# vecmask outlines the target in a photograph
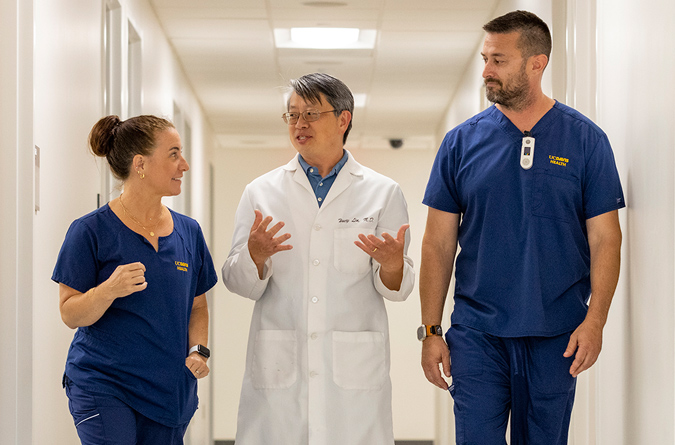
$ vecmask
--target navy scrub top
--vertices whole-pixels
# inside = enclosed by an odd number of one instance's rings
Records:
[[[72,223],[67,233],[51,279],[83,293],[107,280],[118,265],[139,262],[145,264],[147,289],[115,300],[101,318],[91,326],[78,328],[69,349],[65,373],[74,384],[87,391],[115,396],[143,415],[162,424],[173,427],[182,425],[189,421],[197,408],[197,381],[185,364],[188,348],[188,328],[194,297],[203,294],[216,284],[217,276],[200,227],[195,220],[171,211],[175,230],[168,236],[159,238],[158,251],[142,236],[126,227],[107,204]]]
[[[454,310],[451,323],[465,325],[500,337],[553,336],[574,330],[585,318],[590,291],[590,253],[587,239],[586,219],[624,207],[624,198],[612,151],[607,137],[597,125],[572,108],[557,102],[530,131],[535,140],[533,165],[528,171],[519,166],[523,134],[495,105],[448,132],[437,153],[423,201],[428,207],[462,215],[458,238],[461,249],[456,259],[455,274],[456,281]]]

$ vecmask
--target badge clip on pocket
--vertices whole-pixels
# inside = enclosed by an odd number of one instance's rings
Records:
[[[529,131],[525,131],[522,141],[520,161],[520,165],[523,169],[528,170],[533,166],[533,162],[535,139],[531,136]]]

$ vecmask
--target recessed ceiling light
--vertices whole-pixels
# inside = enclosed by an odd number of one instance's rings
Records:
[[[354,95],[353,93],[354,100],[354,104],[355,108],[361,108],[365,107],[366,103],[367,95],[364,93],[355,93]]]
[[[314,28],[274,28],[275,43],[278,48],[299,48],[322,49],[371,49],[375,47],[376,34],[376,30],[369,29],[313,27]]]
[[[326,49],[339,48],[343,48],[351,46],[358,42],[360,30],[357,28],[291,28],[291,40],[302,47]]]
[[[342,65],[343,63],[342,61],[336,60],[308,60],[304,61],[304,63],[310,65],[316,65],[329,66]]]

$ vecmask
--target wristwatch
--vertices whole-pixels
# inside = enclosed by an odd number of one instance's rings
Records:
[[[210,356],[210,350],[206,347],[202,345],[198,344],[190,348],[188,355],[193,354],[191,353],[196,352],[200,355],[208,359]]]
[[[442,329],[440,325],[421,325],[417,330],[417,336],[418,340],[423,341],[428,337],[433,335],[442,336]]]

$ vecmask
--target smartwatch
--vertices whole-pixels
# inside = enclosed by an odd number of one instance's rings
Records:
[[[199,344],[194,346],[189,350],[188,355],[193,354],[191,353],[196,352],[200,355],[208,359],[210,356],[210,350],[206,347],[202,345]]]
[[[418,340],[422,341],[431,336],[435,335],[442,336],[442,329],[440,325],[421,325],[417,330],[417,336]]]

